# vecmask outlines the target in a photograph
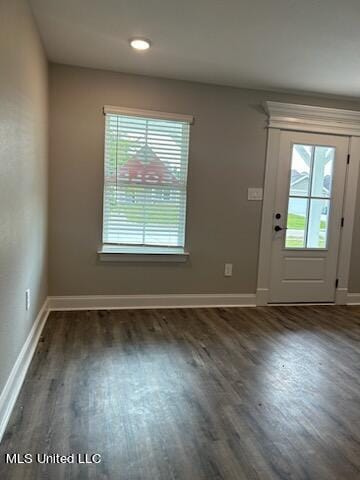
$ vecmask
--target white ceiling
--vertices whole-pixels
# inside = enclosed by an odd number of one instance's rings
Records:
[[[304,91],[345,96],[360,96],[360,0],[30,0],[50,60],[59,63],[171,78],[191,80],[227,85],[267,89]],[[154,44],[147,53],[139,53],[129,48],[128,39],[136,35],[148,37]]]

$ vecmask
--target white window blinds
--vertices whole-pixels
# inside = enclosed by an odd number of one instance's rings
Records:
[[[117,113],[105,110],[106,125],[105,139],[104,211],[103,216],[103,244],[110,244],[183,247],[185,236],[186,194],[190,122],[185,118],[170,119],[167,113],[161,118],[152,118],[148,112],[141,112],[141,117],[137,114]]]

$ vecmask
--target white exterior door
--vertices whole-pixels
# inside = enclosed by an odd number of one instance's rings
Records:
[[[348,137],[286,131],[281,131],[280,136],[280,148],[275,203],[273,213],[273,229],[271,255],[269,301],[273,303],[298,302],[334,302],[337,266],[342,219],[342,211],[349,144]]]

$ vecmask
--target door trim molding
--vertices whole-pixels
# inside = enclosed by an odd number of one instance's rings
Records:
[[[344,225],[341,233],[338,262],[337,277],[339,281],[335,296],[335,304],[345,304],[347,300],[353,231],[355,212],[360,159],[360,112],[304,105],[298,105],[273,102],[265,102],[264,108],[268,116],[268,132],[264,188],[259,256],[256,302],[259,306],[268,304],[270,279],[271,244],[272,240],[273,209],[276,186],[278,162],[280,150],[280,136],[281,130],[293,130],[306,132],[348,136],[350,140],[349,145],[350,162],[347,173],[345,184],[345,192],[343,202],[343,209]]]
[[[259,255],[258,278],[257,282],[256,303],[259,306],[267,305],[269,296],[270,272],[271,248],[273,221],[272,213],[275,200],[278,161],[280,146],[280,129],[274,128],[269,128],[268,133],[266,159],[265,176],[262,211],[261,233],[260,240]]]
[[[358,183],[360,158],[360,137],[351,136],[349,146],[350,162],[348,166],[347,174],[345,182],[345,191],[343,203],[343,211],[344,225],[341,232],[338,262],[337,279],[338,277],[338,287],[336,293],[336,304],[343,304],[344,300],[342,292],[348,291],[348,286],[350,270],[353,233],[354,222],[355,218],[356,203]]]
[[[360,111],[356,111],[321,107],[317,106],[291,104],[267,101],[263,105],[265,110],[268,115],[268,127],[289,130],[294,130],[306,132],[320,133],[350,136],[360,136]]]

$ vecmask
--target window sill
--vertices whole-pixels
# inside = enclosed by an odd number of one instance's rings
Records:
[[[110,245],[103,245],[98,252],[99,260],[106,262],[181,262],[186,262],[190,254],[180,247],[154,247]]]

